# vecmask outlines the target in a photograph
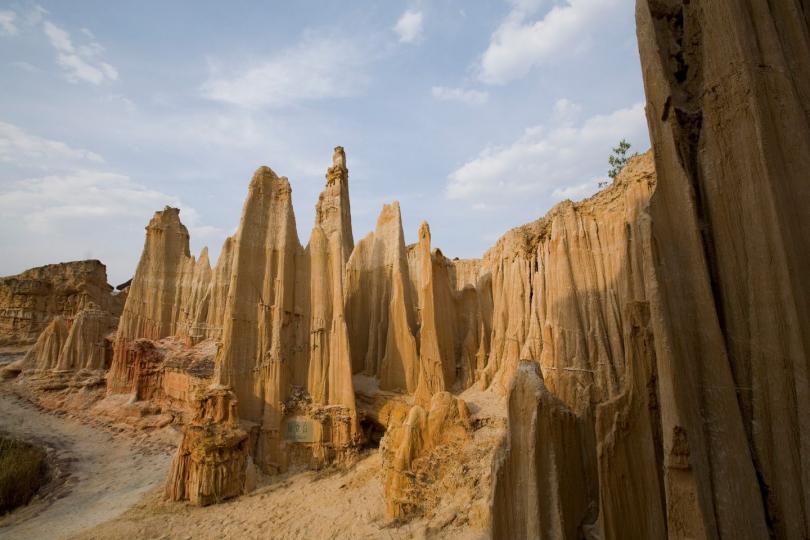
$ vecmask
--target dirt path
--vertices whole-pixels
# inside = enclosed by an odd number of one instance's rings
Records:
[[[165,503],[155,492],[116,519],[77,535],[74,540],[127,540],[133,538],[215,540],[224,538],[245,539],[387,539],[392,540],[426,538],[425,523],[415,523],[399,527],[393,526],[384,517],[383,487],[380,478],[381,457],[376,452],[368,455],[349,471],[305,472],[285,475],[247,495],[216,505],[200,508],[181,503]]]
[[[7,540],[40,538],[57,539],[70,537],[119,516],[141,499],[145,493],[159,486],[165,479],[171,458],[164,446],[144,444],[128,437],[116,436],[105,430],[84,424],[75,419],[48,414],[6,392],[0,392],[0,429],[16,437],[37,443],[47,448],[61,468],[66,468],[68,474],[63,485],[42,499],[12,513],[0,521],[0,537]]]

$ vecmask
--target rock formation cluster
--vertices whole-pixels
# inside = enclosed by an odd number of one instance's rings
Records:
[[[108,285],[105,266],[96,259],[43,266],[31,269],[15,276],[0,278],[0,348],[13,359],[19,358],[0,369],[0,378],[12,378],[25,369],[42,370],[52,372],[70,372],[80,370],[105,370],[110,366],[114,334],[126,295],[126,291],[116,292]],[[17,351],[27,351],[21,358]]]
[[[195,416],[186,427],[183,439],[172,463],[165,490],[167,499],[178,501],[189,500],[192,504],[207,505],[240,495],[245,491],[249,461],[247,450],[248,435],[239,425],[235,399],[232,392],[226,387],[211,387],[200,396],[195,405]]]
[[[262,166],[252,177],[236,234],[226,240],[214,269],[205,250],[195,259],[177,209],[158,211],[147,226],[144,248],[113,338],[107,338],[119,314],[99,262],[46,266],[0,281],[0,331],[6,343],[33,345],[24,365],[41,370],[109,370],[105,389],[114,403],[152,403],[177,410],[186,430],[166,486],[167,498],[208,505],[249,490],[253,464],[267,474],[336,464],[350,467],[364,446],[379,445],[388,518],[407,520],[456,493],[465,501],[442,518],[483,525],[497,538],[810,538],[810,289],[810,7],[799,1],[766,3],[743,0],[637,0],[637,22],[653,151],[632,159],[611,186],[583,202],[562,201],[543,218],[507,232],[480,260],[450,260],[432,246],[429,225],[420,225],[416,244],[406,245],[398,202],[383,206],[375,230],[355,244],[352,231],[346,154],[336,147],[306,246],[298,239],[289,180]]]
[[[42,266],[30,269],[18,275],[0,278],[0,347],[19,347],[33,344],[54,318],[72,319],[84,308],[100,309],[117,317],[120,313],[125,295],[113,295],[113,289],[107,282],[106,268],[99,260],[87,260]]]

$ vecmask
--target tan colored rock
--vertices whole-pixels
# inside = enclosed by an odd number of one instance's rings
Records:
[[[240,495],[245,491],[247,471],[249,463],[247,432],[239,428],[234,394],[227,387],[212,387],[199,397],[193,421],[187,426],[180,446],[174,458],[165,489],[166,498],[173,501],[187,500],[193,504],[203,506],[219,502]]]
[[[587,466],[583,456],[587,450],[582,421],[546,389],[538,363],[521,360],[511,382],[508,398],[508,434],[502,460],[497,466],[492,504],[493,526],[493,539],[536,538],[546,539],[583,538],[588,525],[596,518],[589,511],[589,492],[587,482]]]
[[[56,369],[61,370],[76,370],[80,369],[101,370],[107,369],[110,365],[112,352],[111,342],[106,338],[115,328],[110,314],[93,305],[89,305],[86,309],[81,310],[71,324],[69,333],[59,354]]]
[[[645,301],[644,249],[645,225],[642,217],[655,184],[655,173],[650,153],[632,159],[609,188],[582,202],[565,201],[555,206],[544,218],[507,232],[485,256],[485,267],[491,270],[492,304],[490,350],[483,381],[503,390],[508,384],[519,359],[530,359],[541,363],[547,388],[580,415],[592,405],[616,397],[623,383],[627,361],[625,357],[623,308],[628,302]]]
[[[428,224],[424,222],[419,227],[419,241],[417,246],[418,268],[417,266],[419,311],[419,369],[416,396],[417,402],[427,405],[433,395],[451,387],[455,377],[454,356],[444,346],[448,341],[446,336],[447,328],[441,323],[446,323],[448,319],[438,316],[436,302],[436,288],[434,280],[434,266],[431,251],[431,238]]]
[[[131,367],[136,361],[137,352],[130,348],[137,339],[157,340],[166,337],[190,333],[194,318],[194,305],[198,303],[211,278],[211,272],[207,257],[207,249],[203,252],[199,261],[190,255],[188,231],[179,218],[179,209],[167,207],[162,211],[156,212],[146,229],[147,233],[143,252],[128,292],[127,298],[117,331],[111,368],[108,377],[108,393],[134,393]]]
[[[596,406],[596,432],[599,480],[599,501],[603,531],[606,538],[663,538],[667,536],[667,516],[663,485],[664,468],[656,357],[648,304],[641,302],[626,304],[623,316],[626,325],[624,331],[624,345],[628,361],[623,393],[615,398]]]
[[[704,0],[689,2],[639,0],[637,4],[637,27],[647,101],[647,115],[660,183],[649,207],[652,224],[651,312],[659,375],[669,534],[673,537],[699,536],[730,538],[802,538],[810,536],[810,395],[807,360],[810,356],[810,229],[810,29],[807,3]]]
[[[414,468],[417,460],[426,458],[431,452],[442,446],[464,444],[470,437],[471,425],[470,416],[465,402],[447,392],[438,392],[432,396],[427,413],[422,406],[416,405],[411,408],[404,422],[391,422],[381,445],[383,455],[385,475],[384,489],[388,518],[404,518],[424,511],[424,502],[421,491],[427,487],[422,485]]]
[[[410,295],[406,246],[404,240],[399,203],[384,206],[378,219],[376,229],[357,244],[347,264],[346,305],[354,372],[362,372],[380,378],[380,388],[387,390],[398,390],[412,393],[416,388],[418,366],[415,323],[415,300]]]
[[[222,336],[224,315],[227,302],[232,270],[234,238],[229,236],[224,242],[209,284],[199,303],[193,305],[193,322],[189,334],[190,340],[195,343],[205,339],[213,339],[220,340]]]
[[[26,355],[23,361],[23,367],[30,369],[42,369],[47,370],[56,369],[59,361],[59,357],[68,335],[69,331],[68,327],[63,318],[55,317],[40,335],[35,344]]]
[[[330,405],[342,405],[354,409],[354,394],[351,379],[352,374],[350,346],[344,304],[344,276],[345,266],[353,248],[353,241],[349,209],[348,174],[345,164],[345,155],[341,147],[336,147],[332,166],[327,173],[327,184],[318,201],[314,228],[306,251],[309,261],[310,285],[310,351],[308,381],[307,387],[315,402]]]
[[[255,456],[256,463],[265,470],[286,468],[286,453],[282,451],[282,413],[279,405],[287,399],[291,382],[306,384],[296,366],[305,361],[308,350],[301,347],[306,341],[306,312],[308,304],[305,287],[299,290],[297,278],[305,264],[303,249],[298,240],[292,206],[290,185],[286,178],[277,176],[271,169],[264,167],[258,169],[251,180],[240,223],[234,238],[231,278],[223,323],[222,346],[217,356],[215,380],[231,386],[238,400],[240,418],[261,425]]]
[[[106,267],[98,260],[87,260],[49,265],[30,269],[18,275],[0,278],[0,347],[18,347],[32,345],[55,317],[71,318],[91,303],[117,317],[122,307],[119,297],[113,294],[113,289],[107,282]]]

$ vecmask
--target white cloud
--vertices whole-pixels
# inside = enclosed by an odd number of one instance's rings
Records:
[[[176,198],[161,192],[149,189],[134,182],[127,176],[113,173],[88,170],[76,170],[67,174],[51,175],[23,180],[13,184],[11,189],[0,191],[0,212],[6,216],[17,215],[31,231],[43,233],[56,231],[64,220],[93,221],[101,224],[105,220],[133,218],[140,220],[166,205],[183,206]]]
[[[35,5],[28,13],[26,17],[28,24],[35,26],[39,24],[50,12],[39,5]]]
[[[489,45],[481,57],[479,79],[487,84],[504,84],[524,76],[534,67],[579,49],[587,43],[587,38],[602,26],[609,24],[610,16],[617,11],[618,6],[630,0],[565,0],[562,4],[553,6],[541,19],[533,22],[526,19],[539,8],[539,2],[533,0],[513,1],[513,9],[491,37]]]
[[[68,164],[85,161],[98,163],[103,162],[102,156],[87,150],[73,148],[62,142],[48,139],[33,135],[12,124],[0,121],[0,162],[11,163],[24,166],[29,166],[33,165],[38,168],[57,167],[63,167]]]
[[[69,33],[46,19],[43,24],[43,30],[57,54],[57,61],[66,73],[67,79],[71,82],[85,81],[97,85],[107,82],[118,80],[118,72],[113,66],[101,59],[101,55],[104,51],[103,47],[97,42],[91,42],[75,47]]]
[[[152,214],[168,205],[181,208],[181,218],[194,236],[204,237],[218,245],[226,234],[215,227],[199,225],[199,214],[175,197],[140,185],[124,175],[94,170],[77,170],[66,174],[49,175],[18,181],[6,188],[0,188],[0,243],[4,256],[0,263],[0,274],[15,273],[32,266],[82,258],[100,258],[107,266],[109,279],[114,282],[124,281],[131,276],[135,268],[143,241],[143,229]]]
[[[225,235],[224,231],[201,222],[199,213],[176,196],[142,185],[126,175],[104,169],[104,160],[96,153],[30,134],[12,124],[0,122],[0,166],[6,165],[0,187],[0,253],[0,274],[15,273],[27,267],[59,261],[96,256],[106,263],[112,279],[123,281],[132,274],[143,240],[143,228],[154,211],[169,205],[181,208],[181,217],[193,236],[218,244]],[[29,175],[16,180],[12,177],[19,174]]]
[[[643,104],[639,103],[628,108],[589,118],[577,127],[569,123],[557,123],[548,128],[541,126],[528,128],[518,140],[506,147],[484,149],[476,158],[466,163],[449,175],[445,195],[450,199],[468,200],[471,204],[490,203],[533,196],[551,195],[558,198],[586,194],[588,190],[582,183],[583,179],[594,178],[608,170],[607,158],[611,148],[623,137],[637,144],[647,141],[647,130]],[[586,183],[595,190],[596,181]]]
[[[451,101],[458,101],[470,105],[480,105],[487,102],[489,95],[486,91],[466,90],[462,88],[453,88],[438,86],[434,86],[431,90],[432,95],[436,100]]]
[[[581,106],[567,99],[563,98],[556,101],[553,108],[553,114],[552,118],[555,123],[566,124],[577,120],[581,111]]]
[[[320,38],[307,36],[298,45],[280,51],[268,59],[251,66],[232,76],[221,76],[215,69],[208,81],[202,85],[201,92],[206,98],[247,107],[282,107],[300,102],[331,98],[338,98],[356,95],[364,90],[367,84],[367,77],[363,71],[367,60],[365,53],[357,44],[345,39]]]
[[[564,199],[579,200],[589,196],[597,190],[599,186],[599,180],[593,180],[593,181],[571,186],[555,189],[552,194],[553,198],[561,200]]]
[[[2,10],[0,13],[0,34],[10,36],[16,35],[18,33],[18,29],[15,23],[17,17],[15,12],[8,10]]]
[[[415,43],[421,39],[423,31],[423,14],[419,11],[407,10],[402,14],[393,28],[394,32],[399,36],[399,41],[405,43]]]

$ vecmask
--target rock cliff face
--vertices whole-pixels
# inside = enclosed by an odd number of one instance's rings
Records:
[[[139,363],[138,353],[141,349],[132,347],[133,342],[140,338],[155,340],[170,336],[192,334],[194,315],[211,280],[211,270],[205,250],[197,261],[189,252],[189,236],[186,227],[180,222],[178,209],[167,207],[162,211],[156,212],[146,229],[147,233],[143,252],[131,284],[117,332],[111,369],[108,378],[108,389],[114,393],[135,392],[132,366]]]
[[[56,317],[40,335],[36,343],[29,351],[20,367],[27,369],[50,370],[62,371],[87,369],[92,370],[104,370],[108,368],[111,360],[112,346],[111,334],[115,328],[113,316],[93,304],[90,304],[73,318],[66,322],[62,317]]]
[[[492,532],[499,538],[519,536],[574,537],[593,533],[609,538],[803,538],[808,536],[808,464],[806,408],[810,301],[807,285],[810,245],[802,232],[810,225],[808,208],[810,55],[807,5],[800,3],[638,1],[638,32],[648,101],[647,115],[654,146],[657,187],[650,199],[652,181],[612,188],[584,203],[559,205],[543,220],[508,233],[485,257],[491,270],[493,298],[491,349],[484,380],[498,386],[513,382],[509,395],[509,431],[497,473]],[[637,159],[619,179],[620,185],[647,165]],[[533,364],[523,364],[513,379],[517,358],[539,362],[544,386]],[[583,451],[581,467],[564,461],[575,448]],[[566,470],[564,484],[556,480]]]
[[[212,387],[197,398],[194,418],[186,428],[183,439],[173,461],[165,489],[166,498],[175,501],[187,500],[194,504],[204,506],[240,495],[245,491],[249,459],[247,447],[248,434],[239,428],[235,397],[230,390],[224,387]]]
[[[657,182],[650,153],[632,159],[609,188],[580,203],[562,202],[541,219],[506,233],[484,257],[483,270],[490,269],[492,293],[490,361],[482,373],[482,382],[498,389],[508,384],[508,433],[495,467],[495,489],[492,504],[493,535],[497,538],[527,537],[572,538],[600,532],[620,533],[618,537],[651,538],[665,530],[662,501],[657,379],[655,372],[655,354],[648,328],[647,253],[649,242],[649,220],[645,217],[649,200]]]
[[[401,219],[399,203],[384,206],[378,219],[376,229],[357,244],[347,264],[346,275],[346,299],[353,372],[378,377],[381,390],[396,390],[412,393],[416,390],[419,365],[417,355],[415,302],[410,284],[407,253]]]
[[[684,1],[638,1],[637,26],[647,100],[647,115],[659,178],[658,189],[651,202],[651,319],[658,365],[665,470],[664,479],[670,535],[736,538],[801,538],[810,536],[810,434],[808,368],[810,349],[810,193],[810,8],[805,1],[768,2],[716,0]]]
[[[115,317],[120,314],[122,306],[121,298],[112,294],[113,288],[108,284],[105,266],[97,259],[49,265],[30,269],[18,275],[0,278],[0,347],[23,347],[32,345],[55,317],[72,318],[91,303]]]
[[[521,361],[512,379],[508,398],[509,436],[504,462],[500,463],[494,487],[493,536],[497,538],[539,538],[543,539],[582,538],[586,536],[585,523],[595,514],[595,507],[589,508],[587,484],[588,460],[582,458],[588,447],[584,439],[584,427],[583,421],[547,390],[538,364],[530,361]],[[534,478],[542,478],[541,482],[525,481]]]

